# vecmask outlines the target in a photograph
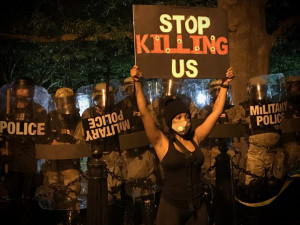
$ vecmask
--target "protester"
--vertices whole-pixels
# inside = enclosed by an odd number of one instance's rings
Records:
[[[199,147],[200,142],[207,137],[221,114],[225,103],[227,88],[234,76],[232,67],[228,69],[217,99],[211,113],[202,124],[197,127],[193,132],[191,129],[191,116],[187,106],[178,98],[166,102],[165,107],[165,118],[170,130],[167,136],[160,130],[156,126],[147,107],[141,84],[141,79],[142,73],[136,65],[129,71],[135,82],[136,97],[138,106],[147,136],[150,142],[153,146],[164,170],[165,179],[164,177],[162,192],[158,211],[156,225],[195,224],[208,224],[208,215],[206,205],[202,199],[203,189],[200,177],[201,167],[205,158]]]
[[[186,103],[189,108],[191,114],[191,118],[198,118],[200,111],[198,107],[196,105],[191,99],[191,98],[186,95],[179,93],[178,91],[183,88],[183,80],[179,79],[162,79],[161,96],[159,97],[154,98],[147,107],[151,114],[153,118],[155,123],[162,131],[166,132],[168,131],[168,127],[166,124],[164,116],[164,108],[165,102],[173,98],[177,98],[178,97],[183,101]]]

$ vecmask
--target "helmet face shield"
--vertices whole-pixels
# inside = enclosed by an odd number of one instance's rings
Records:
[[[58,111],[63,114],[73,114],[78,111],[76,107],[76,97],[75,95],[71,95],[69,96],[63,96],[55,99],[56,106]]]
[[[105,89],[101,89],[103,90],[99,92],[98,91],[93,93],[93,104],[96,106],[102,107],[104,108],[106,104],[106,93]]]
[[[106,83],[102,82],[104,83],[93,84],[80,87],[77,91],[78,95],[77,97],[77,101],[79,106],[80,114],[83,115],[83,114],[87,109],[92,108],[98,113],[103,113],[107,110],[112,106],[114,105],[114,97],[115,92],[113,86],[109,84],[108,90],[109,88],[109,94],[107,94],[107,90]]]
[[[125,92],[127,96],[131,96],[134,95],[134,87],[133,83],[128,83],[130,84],[125,84],[123,87],[123,91]]]
[[[70,114],[74,114],[78,112],[76,105],[76,98],[77,94],[74,94],[73,90],[69,88],[65,87],[58,89],[55,94],[54,98],[57,110],[59,112],[62,114],[66,114],[66,115]]]
[[[300,95],[300,75],[291,75],[293,76],[289,76],[287,80],[287,84],[286,87],[288,100],[294,103],[297,103],[295,102],[299,101]]]
[[[284,117],[287,110],[287,106],[285,86],[286,84],[283,74],[279,73],[277,74],[271,74],[263,75],[251,78],[248,83],[249,106],[249,110],[251,127],[251,134],[257,134],[271,132],[280,132],[280,125]]]
[[[249,97],[252,102],[257,102],[267,101],[267,89],[266,84],[265,84],[255,83],[257,84],[253,84],[249,86],[248,87],[248,91]]]
[[[31,101],[33,99],[30,95],[30,91],[29,89],[21,88],[20,89],[16,89],[14,93],[15,93],[15,99],[17,100],[25,103]]]
[[[264,103],[262,104],[269,103],[283,101],[286,99],[286,93],[285,88],[286,82],[284,77],[283,74],[279,73],[277,74],[272,74],[262,75],[251,78],[248,82],[248,97],[250,101],[251,102],[256,104],[257,103]]]
[[[212,81],[209,85],[209,87],[208,91],[210,95],[211,101],[213,103],[215,102],[219,93],[221,87],[222,81],[223,80],[220,79]]]
[[[134,95],[134,82],[132,78],[130,77],[129,77],[125,79],[122,84],[122,91],[126,93],[126,96],[130,96]]]
[[[163,81],[164,95],[167,96],[173,96],[177,94],[178,85],[177,85],[176,81],[175,81],[171,79],[166,80],[168,79],[164,80]]]
[[[98,83],[100,84],[96,84],[93,88],[92,97],[93,101],[93,105],[103,109],[108,106],[107,105],[108,103],[113,104],[114,95],[114,91],[112,87],[113,86],[108,86],[109,92],[108,94],[107,91],[106,83]]]
[[[34,95],[34,88],[35,86],[33,80],[29,78],[25,77],[26,78],[20,78],[14,82],[13,86],[12,87],[12,94],[17,100],[25,102],[32,100]]]

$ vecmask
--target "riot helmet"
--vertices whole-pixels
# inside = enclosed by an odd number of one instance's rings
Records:
[[[210,82],[209,85],[208,92],[210,96],[210,106],[212,107],[214,104],[219,94],[220,90],[223,81],[222,79],[218,79]],[[231,104],[231,94],[230,90],[229,90],[226,95],[225,109],[230,108]]]
[[[247,88],[249,101],[254,104],[263,104],[267,103],[268,98],[267,95],[268,88],[267,84],[268,80],[265,79],[265,76],[259,76],[252,78],[248,81],[248,85]]]
[[[59,88],[55,93],[55,94],[54,98],[57,109],[58,112],[65,115],[69,115],[78,113],[78,110],[76,106],[76,95],[73,91],[72,89],[65,87],[61,87],[63,88]]]
[[[20,77],[22,78],[18,78],[13,84],[12,89],[12,96],[14,96],[17,100],[25,102],[30,101],[33,99],[34,93],[35,84],[33,80],[31,78],[27,77]]]
[[[286,85],[288,101],[291,103],[296,104],[299,102],[300,96],[300,76],[292,75],[287,78],[287,87]]]
[[[132,77],[127,77],[129,78],[124,79],[122,85],[122,89],[126,94],[128,96],[133,96],[134,92],[134,81]]]
[[[218,80],[212,80],[214,81],[210,82],[208,91],[210,95],[211,101],[213,103],[215,102],[219,93],[221,87],[222,81],[221,79],[216,79]]]
[[[178,92],[178,91],[182,86],[182,80],[180,79],[164,79],[162,80],[163,90],[163,95],[164,97],[169,96],[176,96]]]
[[[107,95],[106,83],[97,83],[93,88],[92,96],[93,100],[93,105],[99,108],[105,109],[104,108],[108,105],[106,104],[110,103],[114,104],[111,101],[114,99],[110,99],[114,96],[112,94],[113,90],[113,89],[110,85],[109,88],[109,92]],[[108,100],[109,98],[110,102],[108,102]]]

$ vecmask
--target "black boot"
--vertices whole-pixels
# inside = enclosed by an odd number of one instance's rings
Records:
[[[124,212],[123,221],[123,225],[133,225],[134,208],[133,199],[129,196],[125,196],[124,203],[123,202],[124,206]]]
[[[65,211],[65,212],[63,216],[63,225],[82,225],[81,220],[80,213],[78,211],[74,210],[69,210]]]
[[[155,205],[153,200],[147,199],[142,199],[142,210],[143,224],[146,225],[154,225],[155,223]]]

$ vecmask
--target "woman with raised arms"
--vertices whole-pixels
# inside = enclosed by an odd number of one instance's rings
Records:
[[[134,80],[137,103],[148,139],[154,148],[163,168],[165,177],[163,181],[162,191],[156,221],[156,225],[208,225],[208,217],[207,208],[203,199],[203,184],[200,178],[201,171],[201,167],[204,161],[204,156],[198,145],[209,135],[222,112],[225,103],[227,90],[230,83],[234,77],[233,69],[229,68],[226,73],[226,77],[223,80],[220,91],[212,111],[201,125],[192,130],[191,127],[191,116],[188,108],[184,102],[177,98],[167,101],[164,109],[166,122],[170,130],[168,134],[164,134],[161,130],[157,128],[147,108],[145,97],[143,93],[141,81],[142,73],[135,64],[130,71],[130,75]]]

